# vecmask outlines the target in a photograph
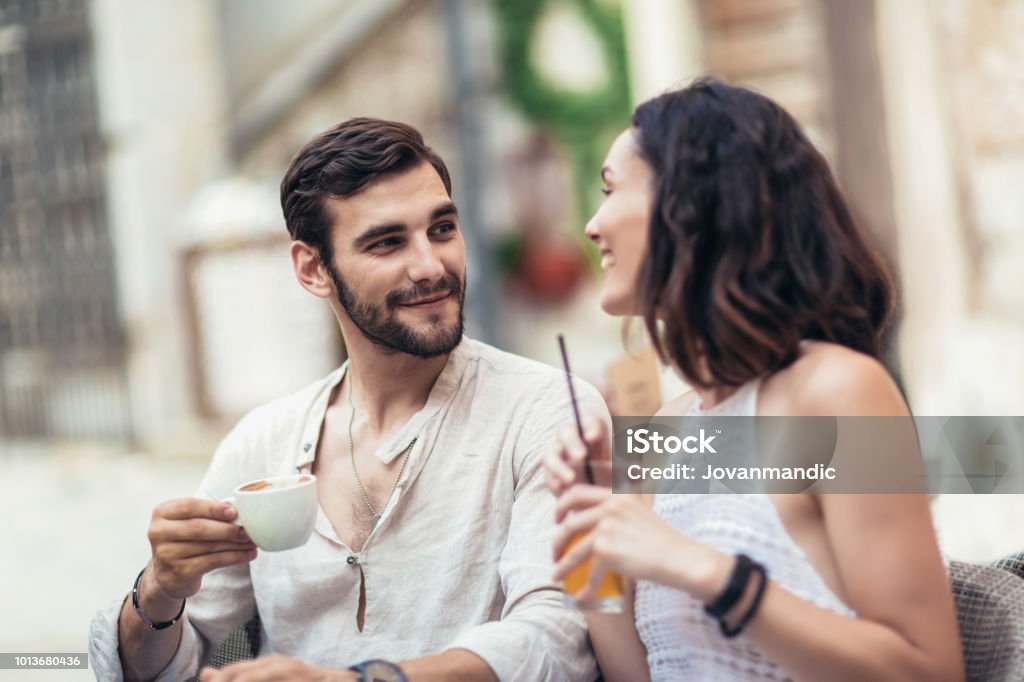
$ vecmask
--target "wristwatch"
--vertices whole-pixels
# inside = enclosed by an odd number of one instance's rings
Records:
[[[398,666],[394,663],[389,661],[377,659],[372,659],[351,666],[349,670],[359,673],[360,677],[360,682],[408,682],[406,677]]]

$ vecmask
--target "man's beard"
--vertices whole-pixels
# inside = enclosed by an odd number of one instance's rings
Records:
[[[423,287],[417,286],[405,291],[392,291],[387,294],[384,305],[380,306],[364,301],[357,300],[331,263],[327,269],[336,289],[339,303],[353,323],[367,339],[380,347],[426,359],[448,354],[458,346],[464,333],[464,287],[458,276],[447,271],[440,281],[433,286]],[[404,303],[422,299],[446,292],[458,302],[457,322],[446,326],[440,314],[432,314],[429,318],[431,330],[420,334],[396,319],[395,311]]]

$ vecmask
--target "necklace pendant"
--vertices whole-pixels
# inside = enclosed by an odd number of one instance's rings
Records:
[[[379,522],[382,516],[382,513],[374,513],[372,516],[372,527],[376,528],[376,526]]]

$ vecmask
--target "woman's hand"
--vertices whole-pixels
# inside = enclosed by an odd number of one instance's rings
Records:
[[[722,591],[735,558],[693,540],[662,519],[652,510],[652,497],[644,495],[613,494],[608,488],[575,484],[559,498],[556,509],[556,520],[561,526],[553,548],[557,564],[554,578],[561,581],[574,567],[592,558],[590,582],[576,597],[586,599],[592,596],[605,572],[612,571],[634,580],[647,580],[685,591],[701,601],[711,601]],[[588,535],[567,550],[572,540],[581,534]]]
[[[580,439],[578,431],[574,423],[568,423],[559,429],[556,435],[556,441],[545,455],[544,462],[547,486],[557,497],[578,481],[586,480],[585,468],[589,466],[596,484],[611,487],[612,450],[609,433],[604,420],[586,414],[582,419],[584,438]]]

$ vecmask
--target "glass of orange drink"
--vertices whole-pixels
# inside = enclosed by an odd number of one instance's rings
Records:
[[[566,603],[574,606],[582,610],[604,613],[621,613],[623,609],[624,589],[625,585],[623,577],[613,572],[605,572],[593,594],[584,600],[576,596],[590,583],[592,559],[587,559],[567,574],[563,581],[563,587]],[[582,533],[573,538],[566,549],[566,553],[586,537],[586,533]]]

